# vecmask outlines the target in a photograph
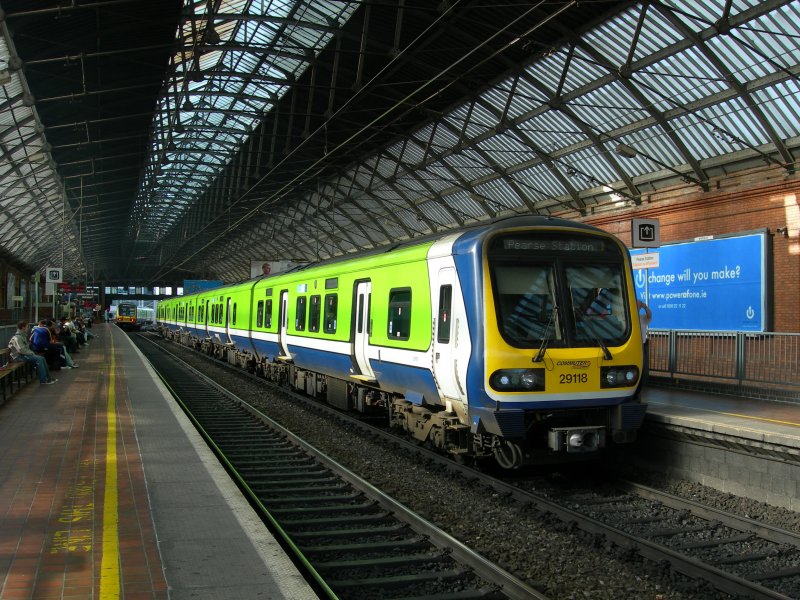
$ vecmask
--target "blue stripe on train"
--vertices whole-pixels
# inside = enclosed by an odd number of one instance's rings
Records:
[[[433,375],[429,369],[381,361],[371,360],[370,364],[382,389],[403,394],[407,400],[415,404],[421,404],[424,398],[425,402],[432,404],[439,403],[439,397]]]
[[[299,367],[319,372],[334,377],[347,380],[352,373],[352,362],[349,354],[344,354],[326,351],[300,346],[290,345],[289,350],[293,357],[293,363]]]

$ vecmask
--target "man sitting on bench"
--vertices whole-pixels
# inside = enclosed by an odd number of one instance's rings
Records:
[[[45,356],[37,355],[30,347],[28,341],[28,336],[27,331],[28,325],[27,321],[23,320],[17,323],[18,330],[12,337],[8,344],[11,354],[11,359],[25,361],[33,363],[41,384],[54,384],[58,379],[51,379]]]

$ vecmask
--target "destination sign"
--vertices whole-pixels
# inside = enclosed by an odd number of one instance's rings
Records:
[[[524,251],[561,252],[568,253],[572,252],[589,253],[604,253],[607,249],[604,240],[584,238],[578,239],[546,239],[538,238],[534,239],[528,238],[507,238],[502,241],[502,249],[508,251]]]

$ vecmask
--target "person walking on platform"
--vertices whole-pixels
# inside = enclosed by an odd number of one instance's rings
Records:
[[[637,299],[637,310],[639,318],[641,334],[643,346],[642,381],[643,386],[646,382],[649,373],[649,350],[648,329],[652,319],[652,313],[647,304],[642,301]]]
[[[54,384],[58,379],[52,379],[44,356],[38,355],[29,347],[27,329],[28,325],[27,321],[23,320],[17,323],[18,330],[12,337],[8,344],[10,351],[12,360],[19,361],[24,361],[33,363],[41,384]]]

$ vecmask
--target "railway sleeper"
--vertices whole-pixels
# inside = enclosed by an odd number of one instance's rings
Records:
[[[425,549],[430,548],[430,542],[426,539],[418,536],[404,539],[392,539],[384,541],[366,542],[354,544],[334,544],[322,546],[304,546],[303,551],[307,556],[312,553],[316,554],[333,553],[340,553],[344,551],[404,551],[408,549]]]
[[[383,577],[379,577],[355,580],[337,580],[333,579],[325,581],[338,592],[345,588],[357,588],[395,586],[416,585],[426,581],[438,582],[463,580],[472,573],[464,569],[455,568],[441,571],[416,572],[408,575],[390,575]]]
[[[390,535],[395,536],[411,531],[407,525],[395,522],[391,522],[387,525],[364,528],[350,529],[335,529],[304,531],[291,531],[292,538],[337,538],[363,536],[383,536]],[[359,544],[364,542],[358,542]]]
[[[345,568],[354,569],[362,568],[371,569],[382,566],[391,566],[396,567],[400,566],[438,563],[447,562],[451,564],[452,560],[448,555],[441,551],[431,551],[425,552],[380,558],[343,560],[337,560],[326,562],[318,562],[314,564],[315,569],[326,571]]]

